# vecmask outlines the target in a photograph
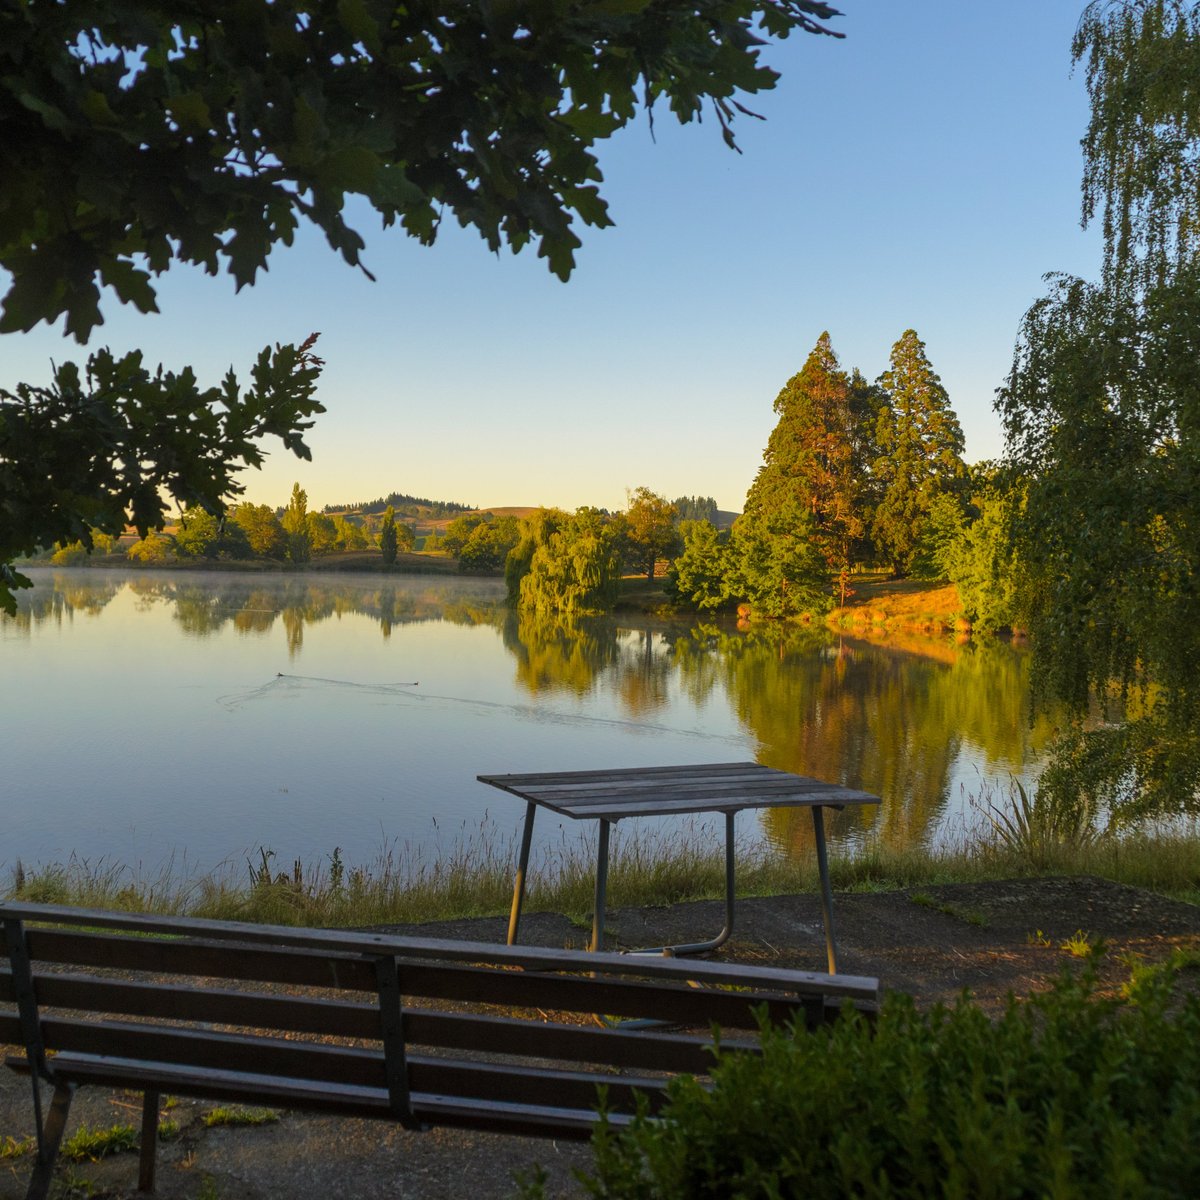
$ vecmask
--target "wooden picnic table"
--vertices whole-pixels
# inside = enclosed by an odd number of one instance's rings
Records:
[[[879,796],[749,762],[739,762],[581,771],[480,775],[477,779],[527,801],[507,939],[509,946],[517,940],[536,810],[539,806],[575,820],[593,819],[599,822],[593,927],[590,950],[601,950],[606,900],[610,829],[618,819],[712,812],[724,814],[726,830],[725,859],[726,889],[725,928],[709,941],[650,948],[644,952],[684,955],[706,953],[722,945],[733,931],[735,890],[734,821],[737,812],[747,808],[808,807],[812,814],[819,874],[829,973],[837,972],[831,893],[823,815],[826,808],[839,809],[851,804],[879,804]]]

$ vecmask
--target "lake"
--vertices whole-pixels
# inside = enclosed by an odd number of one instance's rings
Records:
[[[568,623],[507,612],[500,580],[430,576],[38,570],[15,618],[0,616],[4,825],[0,870],[79,858],[182,871],[237,866],[269,847],[283,864],[325,862],[336,846],[348,863],[369,863],[391,846],[428,859],[465,838],[512,838],[523,815],[523,803],[475,781],[478,774],[750,759],[881,794],[883,807],[831,815],[831,841],[846,848],[874,836],[895,847],[952,842],[981,819],[970,798],[1034,774],[1051,728],[1027,720],[1028,658],[1008,644],[923,640],[904,646],[871,644],[819,630],[774,626],[740,632],[729,624],[627,617]],[[782,853],[810,853],[811,825],[804,812],[777,810],[739,816],[739,837],[765,840]],[[542,851],[583,830],[542,816],[537,833]]]

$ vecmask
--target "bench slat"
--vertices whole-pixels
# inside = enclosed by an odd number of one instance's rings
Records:
[[[403,976],[406,993],[437,999],[484,1000],[496,1004],[586,1013],[599,1012],[622,1017],[649,1017],[687,1026],[709,1027],[713,1023],[740,1029],[757,1029],[754,1007],[766,1003],[771,1021],[781,1024],[803,1012],[811,1024],[821,1019],[822,1006],[820,997],[794,1001],[755,992],[723,992],[615,979],[559,976],[528,972],[500,972],[474,967],[433,967],[422,964],[406,966]]]
[[[334,1046],[200,1030],[165,1030],[159,1027],[117,1022],[92,1022],[47,1018],[42,1022],[47,1049],[92,1056],[169,1063],[179,1067],[220,1068],[222,1064],[236,1062],[241,1074],[371,1088],[386,1088],[383,1050]],[[635,1089],[649,1093],[662,1092],[664,1078],[623,1077],[602,1071],[565,1070],[536,1065],[527,1057],[516,1063],[473,1062],[410,1053],[406,1055],[410,1090],[519,1103],[532,1096],[557,1106],[580,1107],[593,1103],[598,1083],[606,1084],[615,1107],[631,1108]]]
[[[213,944],[230,944],[243,950],[253,947],[335,951],[328,962],[353,962],[356,956],[394,955],[404,958],[487,963],[533,970],[579,970],[579,951],[366,933],[352,930],[299,929],[187,918],[167,918],[56,906],[7,902],[0,905],[0,917],[88,926],[183,938],[204,938]],[[588,969],[591,974],[642,975],[648,978],[685,982],[694,979],[704,983],[765,989],[775,987],[794,993],[801,992],[875,1001],[879,987],[875,979],[696,960],[631,956],[603,952],[589,955]],[[171,944],[157,939],[130,939],[142,946]],[[41,930],[28,931],[32,954]],[[325,986],[350,987],[358,984],[328,981]]]
[[[256,982],[374,992],[377,984],[372,964],[362,958],[317,951],[275,950],[265,946],[127,937],[56,929],[28,928],[26,935],[31,957],[36,962],[143,971],[156,974],[179,974],[242,979]]]
[[[385,1090],[326,1083],[316,1084],[210,1068],[180,1068],[172,1064],[135,1062],[111,1056],[63,1054],[55,1062],[65,1080],[140,1090],[148,1088],[197,1098],[282,1106],[296,1110],[376,1118],[389,1116],[387,1094]],[[598,1115],[593,1102],[578,1110],[531,1103],[470,1102],[439,1094],[412,1093],[413,1115],[437,1124],[539,1136],[589,1139]],[[609,1119],[618,1126],[628,1123],[628,1115],[614,1112]],[[21,1063],[9,1061],[20,1070]]]
[[[158,1018],[173,1021],[195,1021],[360,1039],[381,1039],[378,1005],[354,1001],[317,998],[303,995],[280,995],[169,983],[119,981],[88,975],[48,973],[36,977],[35,992],[41,1007]],[[0,1000],[14,1000],[10,973],[0,968]]]
[[[802,1012],[810,1026],[823,1020],[824,1005],[820,995],[794,1001],[758,992],[715,992],[683,986],[673,987],[630,980],[557,975],[420,961],[401,963],[401,987],[404,995],[446,1000],[458,1000],[583,1013],[599,1011],[622,1017],[652,1017],[678,1024],[708,1026],[713,1022],[737,1029],[757,1029],[755,1007],[766,1004],[771,1021],[781,1023]],[[166,973],[193,972],[210,977],[326,987],[335,976],[343,985],[374,991],[371,965],[355,960],[336,960],[303,952],[190,945],[183,943],[31,929],[28,940],[39,961]],[[375,1036],[349,1032],[346,1036]]]
[[[37,979],[38,1002],[44,1007],[185,1021],[197,1021],[243,1027],[379,1041],[379,1009],[370,1004],[205,988],[193,989],[149,983],[114,982],[89,976],[49,974]],[[704,1072],[711,1064],[711,1037],[674,1033],[568,1026],[518,1018],[444,1013],[406,1007],[403,1016],[405,1041],[414,1046],[534,1056],[557,1060],[611,1064],[617,1067],[696,1072]],[[11,974],[0,968],[0,1001],[13,1001]],[[15,1016],[8,1019],[9,1035],[19,1041],[19,1022]],[[752,1051],[757,1043],[724,1040],[726,1045]],[[0,1041],[6,1027],[0,1024]]]

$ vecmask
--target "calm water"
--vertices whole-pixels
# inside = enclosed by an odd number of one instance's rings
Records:
[[[843,843],[874,834],[897,846],[956,838],[975,817],[967,796],[1029,774],[1050,730],[1026,720],[1027,660],[1007,645],[922,643],[920,653],[801,630],[740,633],[731,628],[622,619],[569,625],[506,613],[499,581],[330,575],[121,574],[87,571],[37,571],[15,619],[0,616],[2,869],[77,856],[158,868],[212,868],[272,848],[283,864],[324,860],[336,845],[347,862],[369,862],[390,845],[430,856],[483,829],[508,840],[524,812],[520,801],[475,782],[476,774],[747,759],[871,790],[884,796],[883,808],[835,814],[830,829]],[[742,814],[738,833],[767,839],[782,851],[809,852],[811,826],[806,814],[783,811]],[[542,816],[538,842],[545,848],[564,836],[559,821]]]

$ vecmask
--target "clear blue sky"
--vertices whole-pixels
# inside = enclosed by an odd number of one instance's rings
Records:
[[[917,329],[963,423],[969,460],[997,456],[1003,445],[991,401],[1009,366],[1017,324],[1050,270],[1097,275],[1099,235],[1079,230],[1080,139],[1088,116],[1082,78],[1070,78],[1069,45],[1083,1],[844,0],[843,41],[797,35],[764,53],[783,77],[775,90],[748,102],[768,120],[738,122],[741,157],[723,148],[715,121],[679,128],[661,111],[652,137],[644,118],[612,139],[600,157],[615,228],[587,234],[572,281],[560,284],[531,250],[493,257],[475,235],[447,226],[437,247],[427,250],[360,212],[374,284],[348,267],[311,231],[272,257],[269,274],[238,296],[229,278],[176,267],[158,282],[161,316],[142,317],[110,299],[92,345],[143,349],[151,362],[195,365],[203,382],[216,382],[228,367],[245,374],[261,346],[321,332],[319,351],[327,361],[319,395],[328,410],[312,434],[313,463],[302,463],[273,442],[266,468],[243,476],[250,501],[283,504],[295,479],[308,491],[310,506],[372,498],[394,490],[482,505],[623,506],[626,488],[645,485],[664,494],[712,494],[721,508],[739,510],[774,422],[773,399],[826,328],[843,364],[875,378],[904,329]],[[0,386],[47,380],[50,361],[83,356],[76,344],[43,327],[30,335],[0,337]]]

